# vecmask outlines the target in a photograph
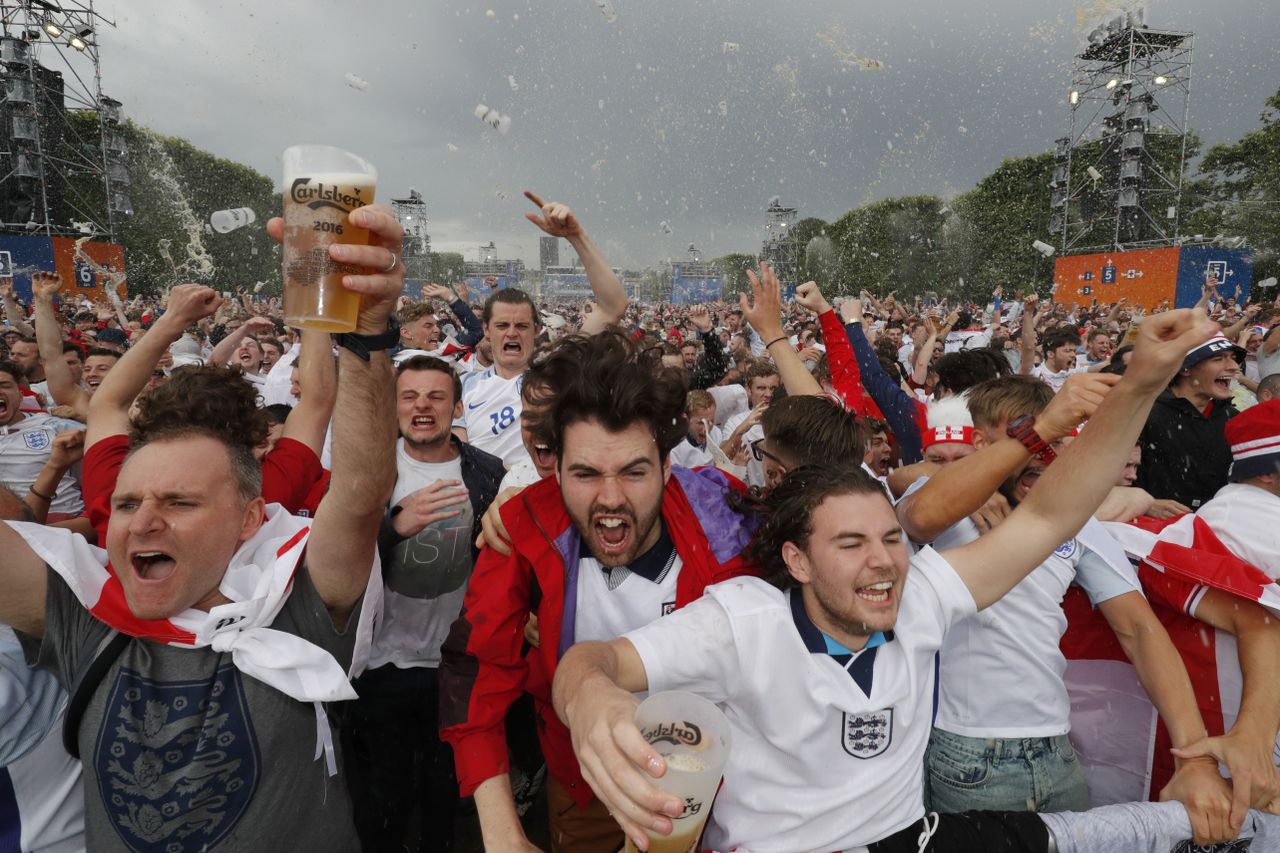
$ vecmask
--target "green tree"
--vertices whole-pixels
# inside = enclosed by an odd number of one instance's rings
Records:
[[[712,262],[723,271],[724,291],[724,300],[732,302],[740,292],[749,292],[749,282],[746,275],[746,269],[755,269],[759,263],[755,254],[733,253],[717,258]]]
[[[1050,208],[1050,184],[1054,163],[1053,153],[1046,152],[1038,155],[1007,159],[990,175],[981,180],[975,188],[951,202],[952,215],[961,220],[946,227],[947,283],[940,282],[939,293],[955,294],[972,300],[985,300],[997,286],[1027,291],[1036,286],[1046,294],[1053,274],[1053,262],[1033,249],[1031,244],[1034,239],[1046,240]],[[966,281],[963,287],[957,286],[961,276]]]
[[[116,216],[116,237],[124,247],[130,292],[158,293],[181,281],[198,281],[226,291],[264,281],[264,293],[278,293],[282,259],[277,245],[265,232],[265,221],[281,209],[280,195],[274,192],[272,180],[244,165],[216,157],[181,139],[164,136],[127,121],[120,129],[128,146],[126,164],[132,179],[127,189],[135,213],[131,217]],[[61,190],[62,206],[52,212],[58,221],[73,222],[89,214],[105,224],[105,193],[100,179],[81,169],[67,169]],[[68,162],[99,163],[101,158],[97,114],[87,111],[70,115],[72,132],[63,139],[63,156]],[[213,211],[247,206],[257,213],[257,222],[227,234],[205,233],[204,225]]]
[[[1208,193],[1201,197],[1202,205],[1198,215],[1199,227],[1207,226],[1203,233],[1221,233],[1228,236],[1243,236],[1254,249],[1255,279],[1277,274],[1280,270],[1280,91],[1268,98],[1260,118],[1263,126],[1247,133],[1236,143],[1214,145],[1205,155],[1200,166],[1200,174],[1208,183]]]
[[[850,211],[828,227],[828,234],[836,247],[836,273],[832,294],[837,295],[855,295],[863,289],[878,293],[896,292],[900,296],[909,297],[937,287],[943,253],[940,242],[943,224],[942,203],[936,196],[912,196],[881,200]]]
[[[444,284],[452,284],[463,279],[464,259],[462,253],[444,252],[434,252],[430,254],[429,275],[432,282]]]

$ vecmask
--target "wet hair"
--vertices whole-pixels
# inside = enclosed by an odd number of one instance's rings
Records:
[[[1080,340],[1077,333],[1070,325],[1051,329],[1045,333],[1042,343],[1042,353],[1047,356],[1051,352],[1063,346],[1078,347]]]
[[[685,408],[686,414],[692,414],[693,410],[706,409],[716,405],[715,399],[707,390],[695,389],[688,391],[686,398]]]
[[[855,459],[860,463],[865,455],[865,439],[854,415],[824,396],[810,395],[798,395],[775,400],[763,414],[761,424],[771,452],[782,456],[796,467],[850,459]]]
[[[1011,375],[981,383],[968,390],[968,407],[975,426],[981,428],[992,428],[1002,423],[1008,423],[1023,415],[1037,415],[1046,408],[1053,397],[1054,392],[1047,384],[1036,378],[1023,375]]]
[[[686,392],[682,370],[663,367],[659,349],[641,349],[616,326],[592,336],[573,335],[565,338],[532,366],[525,377],[524,399],[546,411],[535,431],[562,460],[564,434],[571,424],[593,420],[610,432],[620,432],[637,422],[643,422],[652,430],[661,461],[687,435]]]
[[[935,362],[934,367],[938,376],[938,385],[956,394],[962,393],[980,383],[1011,374],[1013,369],[1003,354],[986,348],[980,348],[944,354]]]
[[[129,455],[150,443],[199,436],[210,437],[226,446],[231,470],[240,496],[246,502],[261,494],[261,466],[253,455],[254,448],[267,442],[269,423],[266,414],[257,406],[258,392],[238,371],[216,366],[191,366],[174,371],[166,383],[139,397],[129,436]]]
[[[505,288],[494,292],[484,304],[482,320],[486,325],[490,322],[494,305],[499,303],[514,305],[528,305],[532,320],[535,327],[541,326],[540,317],[536,304],[526,291],[516,288]]]
[[[7,373],[14,381],[20,385],[26,385],[25,373],[14,361],[0,359],[0,373]]]
[[[813,531],[812,514],[827,498],[853,494],[876,495],[887,502],[883,486],[862,469],[862,457],[860,453],[855,460],[834,460],[793,469],[756,506],[762,520],[748,548],[748,554],[760,566],[764,580],[781,589],[799,586],[799,582],[792,576],[782,556],[783,545],[789,542],[802,549],[806,548]]]
[[[766,378],[779,375],[776,367],[769,359],[761,357],[762,358],[753,358],[748,362],[747,367],[744,373],[744,385],[749,388],[753,380],[760,378]]]
[[[421,302],[409,304],[403,307],[396,312],[396,318],[399,324],[403,326],[413,322],[425,316],[435,314],[435,308],[428,302]]]
[[[461,379],[450,364],[437,357],[424,355],[411,357],[400,364],[396,370],[396,380],[407,371],[437,371],[448,375],[451,379],[453,394],[452,402],[456,404],[462,397]]]

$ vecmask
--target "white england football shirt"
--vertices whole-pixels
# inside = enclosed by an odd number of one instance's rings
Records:
[[[644,663],[650,691],[688,690],[718,703],[732,724],[733,748],[702,845],[710,849],[786,853],[841,850],[872,843],[906,827],[923,816],[923,762],[934,706],[935,656],[949,628],[976,611],[971,594],[945,559],[929,548],[912,557],[896,626],[880,645],[867,648],[846,661],[829,653],[823,636],[808,618],[797,589],[785,594],[759,579],[743,577],[712,586],[701,599],[654,623],[626,634]]]
[[[54,437],[63,431],[81,429],[84,425],[75,421],[43,414],[31,414],[7,427],[0,427],[0,481],[20,497],[24,496],[36,480],[50,456]],[[65,475],[56,489],[49,512],[78,515],[85,510],[80,489],[80,464],[76,463]]]
[[[1113,597],[1140,590],[1140,584],[1120,545],[1092,518],[1075,538],[1068,540],[1001,599],[955,628],[942,648],[937,728],[963,736],[980,738],[1051,737],[1069,732],[1070,701],[1064,681],[1067,663],[1059,644],[1068,624],[1061,604],[1071,582],[1078,582],[1095,606]],[[940,551],[961,547],[979,538],[979,530],[967,517],[939,535],[931,545]],[[922,487],[927,478],[921,478],[904,494],[904,498]]]
[[[523,373],[505,380],[492,367],[468,379],[463,389],[463,418],[470,444],[500,458],[508,468],[530,460],[522,442],[520,423],[522,404],[520,392],[523,380]]]

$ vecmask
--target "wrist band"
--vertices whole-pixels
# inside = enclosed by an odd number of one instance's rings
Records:
[[[766,350],[774,344],[779,342],[788,340],[787,336],[783,335],[770,341],[766,345]]]
[[[47,502],[52,502],[54,498],[50,495],[46,495],[38,491],[33,486],[29,488],[29,492],[34,495],[42,499]]]

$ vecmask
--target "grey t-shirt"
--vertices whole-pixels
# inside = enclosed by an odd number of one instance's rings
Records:
[[[96,689],[80,724],[79,745],[83,764],[87,846],[96,853],[297,850],[359,850],[340,757],[338,776],[328,777],[323,760],[315,760],[316,720],[314,708],[237,671],[229,653],[176,647],[136,638],[128,644]],[[53,671],[65,687],[73,680],[82,648],[91,637],[95,643],[111,631],[82,607],[59,575],[49,570],[44,641],[19,634],[29,662]],[[350,666],[360,605],[350,616],[345,632],[338,632],[304,568],[297,572],[293,590],[270,627],[303,638],[330,652],[344,669]],[[330,713],[334,733],[340,726]]]

